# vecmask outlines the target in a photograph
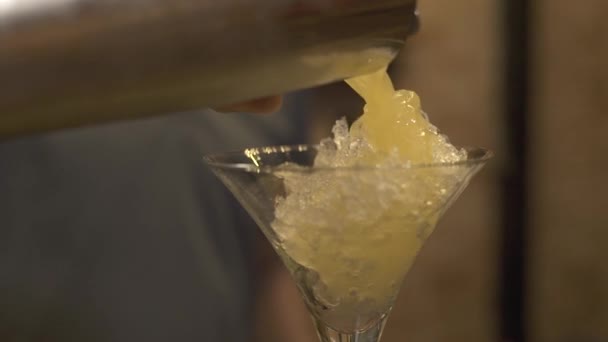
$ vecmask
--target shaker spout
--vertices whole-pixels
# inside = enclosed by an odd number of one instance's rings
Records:
[[[389,64],[404,44],[408,35],[417,30],[416,0],[156,0],[19,0],[0,7],[0,136],[0,140],[34,133],[105,122],[151,116],[186,110],[221,106],[231,103],[313,87],[374,71]]]

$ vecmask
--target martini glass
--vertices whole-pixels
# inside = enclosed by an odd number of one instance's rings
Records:
[[[307,306],[322,342],[378,342],[403,280],[423,244],[446,209],[453,203],[491,156],[491,151],[474,148],[466,149],[467,159],[453,163],[391,165],[374,167],[355,166],[333,167],[315,166],[315,159],[327,158],[327,153],[312,145],[254,148],[237,152],[206,156],[205,161],[255,220],[294,278]]]

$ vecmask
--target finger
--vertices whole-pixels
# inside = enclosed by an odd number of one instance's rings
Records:
[[[227,106],[216,109],[221,112],[246,112],[264,114],[271,113],[275,112],[279,110],[282,104],[282,96],[271,96],[252,100],[237,104]]]

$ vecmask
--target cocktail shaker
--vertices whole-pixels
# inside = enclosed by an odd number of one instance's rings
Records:
[[[7,0],[0,3],[0,139],[53,130],[222,105],[317,86],[373,71],[389,64],[403,45],[408,35],[417,29],[416,0]]]

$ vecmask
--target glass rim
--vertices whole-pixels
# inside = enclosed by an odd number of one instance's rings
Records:
[[[213,167],[226,170],[241,171],[251,173],[265,173],[272,174],[278,171],[285,172],[308,173],[312,171],[371,171],[425,169],[479,165],[486,162],[495,155],[491,150],[479,147],[471,147],[467,146],[458,148],[465,150],[470,157],[465,160],[453,162],[446,162],[409,164],[385,166],[379,165],[369,166],[365,165],[343,166],[327,166],[309,167],[298,165],[291,166],[279,165],[256,165],[252,157],[257,154],[276,155],[294,152],[305,152],[312,149],[316,149],[321,145],[317,144],[301,144],[297,145],[280,145],[249,148],[240,150],[209,154],[204,156],[203,159],[206,164]],[[252,163],[242,163],[218,161],[215,159],[235,157],[248,157]]]

